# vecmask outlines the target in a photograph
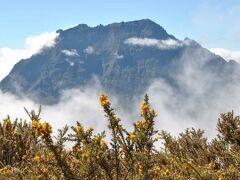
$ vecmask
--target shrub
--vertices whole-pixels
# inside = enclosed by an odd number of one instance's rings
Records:
[[[100,103],[105,113],[105,116],[108,122],[108,127],[111,133],[111,138],[109,142],[105,141],[106,136],[105,132],[95,133],[93,128],[85,129],[78,121],[69,134],[69,126],[59,130],[57,138],[53,139],[51,125],[40,121],[40,116],[41,108],[36,115],[35,111],[27,112],[31,121],[30,123],[20,120],[11,120],[9,116],[0,123],[0,179],[112,179],[120,180],[125,179],[220,179],[238,179],[240,174],[240,120],[238,116],[234,116],[234,112],[229,112],[220,116],[217,126],[218,134],[216,138],[210,141],[204,136],[204,131],[199,129],[188,129],[175,138],[165,131],[158,132],[154,127],[156,114],[150,106],[147,94],[141,106],[140,120],[133,124],[133,130],[131,133],[123,127],[122,120],[118,118],[107,96],[103,94],[100,97]],[[163,141],[163,148],[155,147],[155,143],[160,140]],[[69,149],[65,149],[64,146],[67,142],[72,142],[73,146]]]

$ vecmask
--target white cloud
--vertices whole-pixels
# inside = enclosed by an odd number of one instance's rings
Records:
[[[184,42],[179,41],[172,39],[163,40],[147,38],[141,38],[131,37],[133,38],[128,38],[124,43],[126,44],[139,46],[148,47],[155,47],[161,49],[174,49],[183,46]]]
[[[99,103],[99,94],[101,93],[100,89],[102,89],[96,85],[92,85],[95,86],[91,88],[77,89],[73,89],[65,91],[62,94],[60,102],[54,105],[46,105],[42,106],[41,121],[45,121],[51,123],[55,134],[58,130],[66,125],[76,125],[76,121],[80,122],[86,127],[94,127],[97,131],[97,132],[105,130],[107,128],[106,124],[107,122],[105,118],[103,113],[102,108]],[[0,122],[9,115],[12,119],[19,118],[25,119],[29,121],[29,119],[24,109],[25,106],[28,110],[38,110],[39,105],[30,100],[26,98],[20,99],[13,95],[6,93],[2,93],[0,90],[0,98],[3,102],[0,105]]]
[[[103,131],[107,131],[107,139],[109,139],[108,127],[107,126],[108,121],[104,115],[104,111],[99,102],[99,96],[103,91],[97,79],[93,79],[87,87],[76,89],[69,89],[62,92],[60,100],[57,104],[51,105],[42,105],[41,122],[49,122],[52,126],[54,135],[56,135],[58,129],[62,128],[66,125],[70,126],[75,126],[77,121],[83,124],[83,126],[87,128],[92,127],[94,128],[94,133],[99,133]],[[0,122],[9,115],[14,120],[17,118],[25,119],[29,122],[29,118],[24,110],[25,106],[29,111],[33,110],[38,110],[40,104],[37,104],[31,100],[25,97],[20,99],[14,95],[7,93],[2,93],[0,89],[0,98],[3,102],[0,105]],[[125,117],[123,124],[127,127],[131,126],[132,121],[128,121],[127,114],[121,113],[123,114],[117,117]],[[114,107],[118,107],[117,110],[117,116],[121,111],[117,105],[118,104],[117,99],[113,97],[109,97],[110,100]]]
[[[227,60],[235,60],[240,63],[240,51],[233,51],[221,48],[210,48],[209,50],[214,53],[222,57]]]
[[[239,107],[240,103],[239,90],[240,92],[239,77],[240,72],[232,72],[230,82],[228,77],[224,76],[224,77],[211,71],[204,69],[211,56],[202,55],[201,51],[186,51],[178,62],[178,64],[172,75],[173,80],[172,81],[176,83],[177,89],[174,88],[162,79],[155,80],[151,85],[147,91],[150,97],[150,101],[158,114],[159,114],[158,120],[156,123],[159,128],[167,130],[173,134],[176,135],[188,127],[201,128],[205,130],[207,135],[212,138],[216,135],[216,127],[217,121],[221,113],[223,113],[234,110],[236,115],[239,115],[240,111]]]
[[[78,57],[79,55],[76,49],[73,49],[69,50],[63,50],[61,51],[64,55],[72,57]]]
[[[31,36],[26,39],[24,48],[20,49],[4,48],[0,48],[0,80],[1,80],[9,73],[12,68],[19,60],[28,58],[32,56],[33,54],[40,53],[42,48],[48,48],[54,46],[56,41],[55,41],[59,34],[54,32],[46,32],[48,33],[44,33],[37,36]]]
[[[85,50],[84,48],[84,53],[89,54],[93,54],[94,52],[94,48],[92,46],[88,46]]]
[[[114,58],[117,59],[123,59],[124,57],[124,55],[119,55],[117,50],[113,55]]]
[[[70,66],[74,66],[75,63],[74,62],[70,62]]]
[[[68,59],[67,57],[66,59],[64,60],[68,62],[70,66],[74,66],[75,65],[75,61],[74,63],[73,61]]]
[[[32,54],[35,54],[40,52],[42,48],[53,47],[55,45],[56,41],[55,41],[59,34],[55,32],[48,32],[35,36],[31,36],[26,39],[26,49],[30,50]]]
[[[124,55],[120,55],[116,56],[116,59],[123,59],[124,57]]]

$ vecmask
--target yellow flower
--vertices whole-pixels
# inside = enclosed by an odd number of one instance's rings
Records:
[[[156,174],[160,173],[160,167],[156,167],[155,166],[154,171]]]
[[[82,156],[82,159],[87,159],[89,157],[89,153],[87,152],[85,153],[84,153],[80,156]]]
[[[209,170],[210,169],[213,169],[215,164],[213,163],[215,162],[210,162],[208,165]]]
[[[76,146],[75,146],[72,148],[73,152],[80,152],[80,147]]]
[[[144,102],[144,104],[143,102],[141,106],[142,114],[145,114],[149,109],[148,105]]]
[[[109,106],[110,104],[109,99],[108,101],[108,96],[107,96],[103,94],[100,96],[100,103],[104,108]]]
[[[139,174],[142,174],[143,170],[143,167],[141,163],[138,163],[138,169],[137,169]]]
[[[5,119],[3,123],[3,126],[6,127],[10,125],[11,124],[11,120],[8,118],[9,119]]]
[[[11,166],[7,165],[9,166],[6,166],[1,169],[0,170],[0,175],[4,175],[10,172],[11,170]]]
[[[78,127],[75,129],[77,133],[80,133],[84,131],[85,130],[81,127]]]
[[[98,136],[94,136],[92,140],[94,141],[98,141],[99,139],[99,137]]]
[[[41,124],[40,122],[36,120],[32,120],[32,127],[35,129],[36,133],[37,136],[43,138],[46,136],[50,136],[50,135],[52,132],[52,127],[49,123],[45,123]]]
[[[146,126],[147,125],[149,124],[149,121],[145,119],[144,119],[142,123],[142,124]]]
[[[163,174],[166,176],[168,176],[170,173],[169,169],[166,169]]]
[[[17,135],[17,130],[15,128],[12,132],[13,137],[14,136]]]
[[[42,127],[43,128],[43,132],[46,134],[51,134],[52,132],[52,126],[48,123],[44,123]]]
[[[101,148],[102,147],[106,146],[106,142],[103,138],[100,143]]]
[[[42,139],[46,136],[45,135],[44,133],[40,133],[39,137],[40,136]]]
[[[218,178],[218,180],[223,180],[223,176],[221,174]]]
[[[142,122],[140,121],[138,121],[133,124],[137,127],[140,127],[142,124]]]
[[[37,128],[39,123],[38,121],[33,119],[32,122],[32,124],[33,128]]]
[[[48,173],[48,168],[45,167],[42,169],[43,173]]]
[[[130,140],[134,140],[136,137],[136,135],[132,132],[130,133],[129,134],[129,138]]]
[[[39,156],[35,156],[33,159],[34,162],[39,162],[41,159],[41,157]]]

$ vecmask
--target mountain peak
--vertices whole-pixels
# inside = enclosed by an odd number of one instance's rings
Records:
[[[152,28],[156,28],[156,29],[158,28],[166,32],[164,28],[158,24],[153,21],[149,19],[142,19],[138,20],[130,21],[123,22],[125,21],[120,22],[112,23],[105,26],[112,27],[130,27],[147,28],[145,27]]]
[[[129,23],[133,22],[131,23],[138,23],[148,25],[150,25],[157,26],[155,25],[159,26],[161,25],[159,25],[150,19],[139,19],[141,20],[129,21]]]
[[[126,25],[137,24],[148,25],[152,25],[157,26],[155,25],[160,26],[158,24],[153,21],[149,19],[139,19],[141,20],[126,21],[127,22],[123,21],[121,22],[117,22],[109,24],[107,25],[111,25],[109,26],[119,24],[119,25],[128,24]]]
[[[88,28],[90,27],[86,24],[82,23],[83,24],[79,24],[75,27],[80,28]]]
[[[221,72],[225,63],[221,63],[221,58],[204,49],[193,40],[187,38],[183,41],[184,46],[179,45],[176,38],[166,32],[166,30],[156,23],[149,19],[143,19],[134,21],[115,23],[107,25],[99,25],[95,27],[90,27],[85,24],[80,24],[72,28],[65,30],[57,30],[60,34],[55,46],[47,50],[46,53],[39,53],[26,60],[23,60],[16,64],[8,76],[0,82],[0,89],[6,92],[19,93],[19,89],[30,97],[36,98],[43,103],[55,103],[60,98],[60,93],[64,90],[78,87],[82,87],[88,84],[93,76],[98,78],[102,86],[106,92],[118,95],[127,99],[136,95],[142,94],[154,79],[161,78],[170,84],[174,84],[172,77],[176,70],[177,65],[181,62],[181,58],[185,50],[202,61],[206,57],[211,57],[207,67],[217,69],[216,73]],[[126,43],[129,39],[132,43]]]
[[[176,39],[175,37],[167,33],[167,31],[161,26],[149,19],[142,19],[140,20],[131,21],[123,22],[125,21],[112,23],[111,24],[105,25],[100,24],[100,25],[93,27],[91,27],[86,24],[80,24],[74,27],[60,32],[64,35],[69,37],[69,34],[76,36],[79,36],[81,32],[81,34],[86,33],[91,36],[91,40],[92,39],[99,33],[107,39],[109,36],[115,39],[116,37],[121,38],[125,38],[125,39],[133,37],[145,38],[166,39]]]

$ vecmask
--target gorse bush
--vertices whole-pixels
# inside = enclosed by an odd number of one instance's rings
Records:
[[[165,131],[158,132],[154,127],[156,114],[150,106],[147,94],[141,106],[141,119],[133,124],[133,131],[129,132],[123,127],[121,119],[117,117],[107,96],[101,94],[100,102],[108,122],[108,127],[111,133],[111,138],[109,142],[105,141],[106,136],[105,132],[95,134],[93,128],[85,129],[78,121],[69,134],[69,126],[59,130],[57,138],[52,136],[52,126],[47,123],[41,122],[40,117],[41,108],[37,114],[33,111],[27,112],[31,121],[30,123],[20,120],[12,121],[9,116],[0,123],[0,179],[97,179],[121,180],[130,179],[175,179],[236,179],[240,178],[240,120],[239,116],[234,116],[234,112],[229,112],[220,116],[217,125],[218,134],[216,138],[210,141],[204,136],[204,130],[188,129],[175,138]],[[160,140],[164,143],[162,148],[156,148],[155,143]],[[63,147],[64,145],[69,142],[74,143],[70,150]]]

